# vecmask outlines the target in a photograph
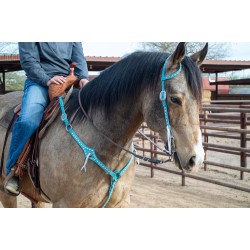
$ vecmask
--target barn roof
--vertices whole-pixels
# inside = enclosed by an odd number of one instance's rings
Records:
[[[205,60],[201,66],[201,71],[204,73],[217,73],[231,71],[246,69],[250,69],[250,61],[243,61],[233,60],[235,61],[227,60]],[[122,59],[122,57],[110,57],[90,56],[86,56],[87,63],[89,72],[90,71],[99,71],[103,70],[118,61]],[[0,72],[8,72],[21,70],[19,55],[0,55]]]
[[[121,57],[101,57],[91,56],[87,56],[86,59],[89,71],[99,71],[103,70],[118,61],[122,59]],[[20,60],[19,55],[0,55],[0,72],[9,72],[22,70],[20,63]]]

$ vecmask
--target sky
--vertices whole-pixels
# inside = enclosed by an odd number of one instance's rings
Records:
[[[82,42],[85,56],[109,56],[120,57],[132,52],[139,48],[139,43],[119,42],[92,42]]]
[[[232,43],[232,48],[230,52],[232,54],[226,59],[237,60],[250,60],[250,42],[239,42],[237,43]]]
[[[83,42],[84,54],[87,56],[118,56],[120,57],[139,49],[140,49],[140,43],[132,42],[98,42],[92,42],[94,43],[88,42]],[[224,59],[231,60],[250,60],[250,42],[234,42],[232,43],[231,43],[229,55]]]
[[[141,43],[139,42],[82,42],[85,56],[98,56],[121,57],[125,55],[133,52],[133,51],[141,49]],[[231,42],[229,48],[229,55],[225,58],[222,59],[231,60],[250,60],[250,42]]]

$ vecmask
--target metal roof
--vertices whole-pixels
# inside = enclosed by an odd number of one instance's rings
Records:
[[[243,61],[215,60],[205,60],[201,66],[200,68],[203,73],[217,73],[246,69],[250,69],[250,61]],[[89,72],[90,71],[101,71],[122,59],[122,57],[105,57],[87,56],[86,58]],[[0,72],[8,72],[22,70],[20,63],[19,56],[20,55],[0,55]]]
[[[0,55],[0,72],[9,72],[22,70],[20,63],[19,56],[20,55]]]
[[[87,56],[86,59],[89,71],[99,71],[103,70],[108,67],[122,59],[121,57],[101,57],[91,56]]]
[[[203,73],[220,73],[224,72],[240,70],[245,69],[250,69],[250,61],[226,60],[205,60],[202,64],[200,68]]]
[[[121,57],[103,57],[87,56],[86,59],[89,71],[99,71],[103,70],[108,67],[122,59]],[[0,72],[9,72],[22,70],[20,63],[19,55],[0,55]]]

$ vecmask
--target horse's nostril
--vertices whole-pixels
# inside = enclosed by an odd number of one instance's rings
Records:
[[[195,166],[195,163],[196,157],[195,156],[191,157],[191,159],[189,161],[189,167],[191,167]]]

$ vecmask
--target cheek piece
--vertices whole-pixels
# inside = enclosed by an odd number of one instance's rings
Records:
[[[169,156],[169,157],[173,162],[173,157],[176,151],[175,146],[174,137],[172,129],[170,124],[168,108],[166,97],[165,81],[167,81],[177,76],[181,71],[182,67],[181,62],[178,69],[178,70],[172,73],[168,74],[165,75],[166,69],[166,67],[168,59],[167,59],[164,64],[162,70],[161,83],[162,89],[159,96],[160,100],[161,100],[164,112],[164,115],[166,123],[167,139],[167,143],[165,147],[165,151]]]

